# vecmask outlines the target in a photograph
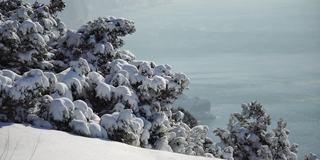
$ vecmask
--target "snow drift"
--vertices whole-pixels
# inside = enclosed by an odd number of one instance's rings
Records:
[[[75,136],[62,131],[39,129],[19,124],[0,123],[0,153],[2,153],[1,158],[8,159],[23,160],[27,159],[38,160],[74,159],[81,160],[102,160],[106,159],[111,160],[133,160],[137,159],[142,160],[210,160],[208,159],[214,160],[214,158],[210,158],[191,156],[180,154],[146,149],[135,147],[122,143],[111,141],[107,141],[99,139],[88,138],[79,136]]]

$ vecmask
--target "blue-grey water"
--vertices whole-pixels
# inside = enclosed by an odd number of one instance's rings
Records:
[[[135,21],[137,32],[133,35],[126,38],[126,44],[124,48],[132,51],[140,59],[151,60],[161,64],[166,63],[171,64],[175,71],[185,72],[191,79],[190,89],[185,93],[189,96],[196,96],[210,101],[212,112],[217,119],[201,119],[202,122],[213,128],[226,126],[230,113],[241,111],[240,104],[256,100],[264,104],[267,111],[273,116],[273,124],[281,117],[288,122],[288,127],[291,131],[290,140],[299,144],[300,160],[306,152],[313,152],[320,155],[320,10],[320,0],[139,0],[135,1],[125,0],[95,0],[89,1],[71,0],[67,1],[69,6],[62,16],[68,25],[73,28],[95,17],[111,15],[125,17]]]

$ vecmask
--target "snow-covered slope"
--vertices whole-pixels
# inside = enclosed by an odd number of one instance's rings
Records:
[[[210,158],[190,156],[168,152],[146,149],[130,146],[122,143],[78,136],[72,135],[68,133],[54,130],[37,129],[29,126],[25,126],[21,124],[16,124],[0,123],[0,159],[9,160],[27,160],[25,159],[34,160],[83,160],[101,160],[105,159],[112,160],[205,160]]]

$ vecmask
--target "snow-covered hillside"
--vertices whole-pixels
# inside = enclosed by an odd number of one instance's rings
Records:
[[[2,150],[0,160],[25,159],[94,159],[202,159],[163,152],[158,152],[153,150],[160,150],[196,156],[223,158],[229,160],[240,160],[244,159],[255,160],[265,159],[290,160],[297,160],[297,145],[290,142],[288,138],[289,132],[284,121],[280,120],[275,130],[267,131],[271,123],[271,118],[260,103],[254,102],[242,105],[242,113],[232,113],[227,129],[218,128],[213,131],[221,140],[216,142],[209,136],[210,130],[208,126],[199,124],[196,118],[186,108],[196,107],[200,116],[205,117],[210,105],[209,101],[203,101],[199,99],[192,99],[180,104],[174,103],[188,89],[189,79],[184,73],[176,72],[167,64],[161,65],[151,61],[140,60],[131,52],[122,48],[124,41],[123,37],[136,31],[134,22],[123,18],[109,17],[101,17],[86,23],[75,30],[68,29],[57,15],[65,8],[65,2],[61,0],[52,0],[48,3],[44,4],[37,2],[31,4],[21,0],[0,0],[0,121],[12,123],[0,126],[1,139],[0,144]],[[13,123],[27,124],[31,126],[57,130],[41,130]],[[82,136],[101,139],[90,139],[73,136],[59,131],[64,131]],[[113,142],[109,140],[125,143],[136,147]],[[306,160],[315,160],[313,157]]]
[[[214,159],[210,158],[192,156],[148,149],[139,148],[122,143],[112,141],[108,141],[72,135],[68,133],[54,130],[39,129],[19,124],[0,123],[0,147],[1,159],[8,160],[12,159],[17,160],[24,160],[28,159],[37,160],[68,160],[72,159],[81,160],[101,160],[105,159],[112,160],[201,160]]]
[[[233,156],[228,153],[224,154],[225,146],[219,147],[208,137],[209,127],[195,123],[191,125],[185,119],[192,116],[185,111],[177,110],[172,104],[188,87],[189,79],[185,74],[173,71],[169,65],[160,65],[150,61],[138,60],[132,52],[120,48],[125,44],[122,37],[135,32],[134,22],[123,18],[109,17],[98,18],[80,26],[78,30],[69,30],[56,15],[65,8],[65,2],[61,0],[52,0],[46,4],[36,2],[31,4],[21,0],[6,0],[0,2],[0,121],[32,124],[34,126],[65,131],[88,137],[94,137],[117,141],[144,148],[168,151],[199,156],[228,158],[223,155]]]

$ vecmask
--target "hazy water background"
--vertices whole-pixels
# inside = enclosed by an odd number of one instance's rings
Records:
[[[320,155],[320,10],[320,0],[135,0],[67,0],[68,7],[62,16],[68,25],[73,28],[95,17],[111,15],[125,17],[135,21],[137,31],[134,35],[126,37],[126,44],[124,48],[131,50],[140,59],[151,60],[162,64],[166,63],[172,65],[174,70],[186,73],[191,79],[190,90],[185,94],[210,100],[216,119],[201,119],[203,123],[208,124],[211,128],[225,127],[230,113],[242,110],[239,104],[256,100],[264,104],[267,110],[273,116],[273,125],[282,116],[288,123],[288,127],[291,131],[290,140],[300,144],[299,151],[300,159],[302,159],[305,152],[313,152]]]

